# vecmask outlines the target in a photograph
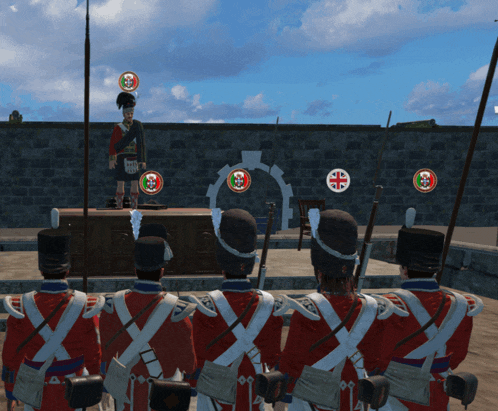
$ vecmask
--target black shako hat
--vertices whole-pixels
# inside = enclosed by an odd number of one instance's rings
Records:
[[[155,237],[159,237],[163,239],[165,241],[167,241],[167,231],[166,227],[162,224],[144,224],[140,226],[138,239],[139,238],[152,236]]]
[[[318,234],[321,241],[331,249],[345,256],[353,256],[356,252],[356,244],[358,236],[357,221],[348,213],[341,210],[332,209],[320,212],[320,220],[318,226]],[[356,259],[344,259],[333,255],[322,247],[319,243],[316,238],[312,237],[311,242],[311,257],[312,265],[317,269],[321,271],[324,276],[331,278],[346,278],[352,276],[356,263]]]
[[[414,228],[407,228],[404,226],[399,230],[398,235],[396,255],[396,263],[400,264],[411,270],[432,273],[438,272],[441,268],[441,260],[444,243],[445,235],[439,232],[430,230]]]
[[[70,259],[70,242],[71,236],[70,232],[62,229],[46,229],[38,232],[38,250],[39,270],[45,273],[52,274],[59,274],[67,271],[71,268]]]
[[[135,98],[132,94],[125,92],[121,92],[118,96],[116,102],[117,106],[118,104],[118,109],[122,109],[120,108],[123,107],[123,114],[134,111],[134,106],[135,108],[136,102]]]
[[[220,225],[220,236],[227,245],[240,253],[248,254],[254,252],[257,246],[257,225],[253,216],[247,211],[240,209],[230,209],[222,213]],[[256,256],[250,257],[244,257],[238,256],[227,250],[217,238],[216,255],[217,262],[221,269],[233,276],[241,276],[250,275],[254,267]],[[242,263],[244,268],[241,268]]]
[[[140,270],[148,272],[157,270],[163,267],[165,262],[165,241],[162,237],[149,236],[147,237],[138,238],[135,242],[135,267]]]

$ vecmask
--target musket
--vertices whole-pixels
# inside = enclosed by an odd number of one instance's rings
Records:
[[[445,264],[446,259],[457,218],[459,207],[462,199],[466,181],[480,129],[480,128],[493,78],[498,58],[498,38],[493,51],[486,79],[476,119],[473,133],[468,152],[458,191],[453,211],[444,244],[441,269],[437,274],[436,279],[439,285],[441,279]]]
[[[273,222],[275,203],[273,202],[267,202],[268,182],[270,180],[267,180],[265,195],[265,204],[270,205],[269,215],[266,228],[264,244],[258,272],[257,287],[259,289],[263,289],[266,273],[266,261],[269,245],[271,230],[273,226]],[[277,117],[274,134],[274,139],[273,143],[271,165],[268,172],[271,176],[271,170],[273,166],[275,157],[275,149],[276,143],[275,139],[277,132],[278,127],[279,117]]]
[[[89,27],[89,0],[87,0],[86,28],[85,49],[85,83],[84,106],[84,137],[85,141],[84,158],[84,257],[83,280],[83,292],[87,294],[88,266],[88,197],[89,175],[89,98],[90,88],[89,84],[90,76],[90,50]]]
[[[266,261],[269,245],[271,231],[273,223],[273,219],[275,203],[271,202],[270,204],[270,208],[268,220],[266,228],[264,244],[260,261],[259,265],[257,285],[257,289],[263,289],[266,273]]]
[[[361,291],[362,286],[371,250],[372,244],[370,242],[373,229],[375,222],[378,204],[383,188],[381,185],[376,186],[376,191],[375,198],[372,209],[369,222],[365,234],[362,249],[360,257],[360,264],[357,266],[354,279],[354,282],[358,292]]]
[[[273,145],[272,150],[272,163],[271,161],[272,167],[271,165],[268,172],[271,176],[271,169],[273,166],[275,160],[274,156],[275,158],[276,136],[278,127],[279,117],[277,117],[274,133]],[[268,181],[270,180],[267,180],[267,182],[265,194],[265,204],[269,204],[271,203],[266,203],[268,188]]]
[[[382,158],[382,156],[388,136],[389,127],[392,111],[390,111],[387,124],[386,127],[386,132],[382,147],[380,152],[379,155],[378,163],[376,171],[374,176],[373,183],[374,188],[380,166]]]

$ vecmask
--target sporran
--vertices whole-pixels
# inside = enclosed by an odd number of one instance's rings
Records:
[[[135,174],[138,172],[138,168],[137,157],[127,157],[125,158],[124,159],[124,164],[125,172],[128,174]]]

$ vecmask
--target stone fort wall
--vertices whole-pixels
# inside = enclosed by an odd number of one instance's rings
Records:
[[[170,207],[243,208],[256,217],[266,216],[269,210],[264,201],[276,201],[280,216],[278,229],[297,227],[299,223],[298,199],[326,199],[327,208],[338,208],[351,213],[361,225],[367,225],[375,192],[372,182],[386,131],[382,126],[306,125],[282,124],[275,133],[275,125],[257,124],[166,124],[144,123],[147,152],[147,169],[159,172],[164,178],[164,189],[155,196],[140,195],[139,204],[153,199]],[[83,208],[84,194],[84,123],[27,122],[19,125],[0,123],[1,160],[0,165],[0,228],[49,227],[51,208]],[[407,207],[417,208],[416,225],[448,226],[474,127],[445,126],[437,128],[421,129],[390,127],[376,183],[384,187],[377,214],[376,225],[402,225]],[[498,226],[498,154],[497,127],[481,127],[456,225],[471,227]],[[104,207],[106,199],[115,195],[116,187],[113,172],[108,166],[108,149],[114,123],[90,123],[89,208]],[[243,152],[253,152],[250,162],[267,166],[248,170],[252,179],[251,187],[245,193],[233,193],[224,182],[219,181],[227,170],[243,162]],[[412,181],[415,171],[429,167],[438,177],[437,187],[431,193],[420,193],[414,187]],[[334,193],[326,185],[326,176],[334,168],[346,169],[351,178],[351,185],[344,193]],[[266,171],[275,163],[271,177]],[[129,182],[125,193],[129,196]]]

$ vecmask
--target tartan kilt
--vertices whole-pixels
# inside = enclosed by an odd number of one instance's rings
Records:
[[[119,154],[117,157],[117,162],[115,168],[115,181],[122,181],[126,182],[131,181],[138,181],[139,177],[138,168],[136,173],[132,174],[128,174],[125,170],[124,162],[126,158],[130,158],[134,157],[138,159],[136,154],[130,155]]]

